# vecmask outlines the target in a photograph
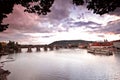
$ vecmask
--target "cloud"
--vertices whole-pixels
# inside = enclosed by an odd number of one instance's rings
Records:
[[[51,35],[49,36],[42,36],[42,38],[48,38],[53,36]]]
[[[14,8],[13,13],[8,15],[8,18],[4,20],[4,22],[10,24],[10,25],[7,31],[5,32],[9,31],[7,32],[18,32],[16,31],[23,33],[45,33],[58,32],[69,31],[67,30],[71,27],[79,27],[83,26],[87,29],[88,28],[95,30],[93,29],[99,29],[100,26],[104,24],[105,20],[104,18],[106,17],[102,16],[102,17],[91,13],[91,11],[88,11],[85,6],[75,7],[72,3],[72,1],[68,0],[60,1],[62,0],[55,0],[55,1],[52,7],[51,8],[51,12],[47,14],[49,15],[44,16],[40,15],[42,16],[35,15],[37,14],[33,14],[25,13],[24,10],[25,8],[19,5],[15,5]],[[63,3],[67,3],[63,6],[61,6],[61,5],[65,4]],[[53,25],[50,27],[48,26]],[[73,16],[70,15],[73,14]],[[79,20],[78,18],[79,16]],[[82,16],[84,17],[81,17]],[[97,19],[98,18],[100,19]]]
[[[0,36],[0,41],[6,41],[10,40],[18,42],[22,42],[25,41],[23,42],[27,41],[26,42],[30,40],[31,36],[26,35],[19,33],[15,33],[17,34],[13,33],[9,34],[1,33]]]
[[[119,27],[120,23],[120,20],[115,20],[117,21],[112,21],[108,22],[108,24],[102,28],[98,30],[100,31],[99,32],[107,33],[120,34],[120,25]]]
[[[52,30],[47,27],[43,25],[38,25],[41,23],[42,19],[41,17],[41,20],[39,16],[35,14],[31,14],[26,12],[24,12],[24,7],[23,7],[19,5],[15,5],[14,8],[13,13],[10,14],[9,13],[8,18],[4,19],[4,23],[6,23],[10,24],[9,27],[5,32],[10,32],[8,33],[12,32],[10,33],[16,33],[17,31],[23,33],[32,33],[41,32],[39,33],[52,32],[50,31]]]
[[[59,21],[68,17],[70,13],[69,9],[70,9],[72,4],[71,4],[70,0],[55,0],[55,1],[51,9],[52,10],[51,13],[49,13],[47,17],[51,20],[55,20]],[[64,6],[61,5],[65,4],[64,5]]]
[[[75,22],[71,23],[72,25],[77,27],[84,26],[89,26],[92,25],[98,26],[102,25],[91,21],[86,22],[80,21],[79,22]]]
[[[9,26],[8,30],[15,30],[24,32],[26,29],[26,31],[30,29],[31,29],[31,30],[35,28],[34,26],[37,25],[36,19],[38,18],[36,15],[27,13],[24,12],[24,7],[23,7],[19,5],[15,5],[14,8],[13,13],[10,14],[9,13],[8,18],[4,19],[4,23],[7,23],[11,25]]]
[[[104,35],[96,35],[99,37],[104,38],[106,36]]]
[[[9,14],[8,17],[9,18],[4,19],[4,23],[6,23],[10,24],[10,25],[7,31],[9,32],[13,31],[12,32],[18,31],[22,33],[36,33],[36,32],[40,33],[53,32],[53,29],[57,31],[62,31],[61,28],[57,27],[57,25],[59,25],[61,20],[65,19],[65,18],[69,17],[70,12],[69,11],[70,8],[72,4],[71,4],[70,0],[65,0],[63,1],[59,0],[55,0],[55,1],[51,9],[52,10],[49,14],[48,12],[48,15],[44,16],[43,15],[39,16],[35,14],[32,14],[25,12],[24,11],[25,8],[20,5],[15,5],[14,8],[13,13]],[[53,27],[49,28],[49,26],[48,28],[49,24],[53,25]],[[43,23],[49,23],[48,25],[44,25]],[[64,5],[62,4],[66,3],[66,5],[62,6],[60,5]]]
[[[51,8],[51,12],[46,15],[41,15],[39,16],[35,14],[32,14],[25,12],[24,11],[25,8],[20,5],[15,5],[14,8],[13,13],[12,13],[8,15],[8,18],[4,19],[4,23],[6,23],[10,24],[9,28],[5,31],[1,33],[0,34],[0,40],[14,40],[27,43],[31,42],[29,43],[35,42],[33,43],[42,42],[47,42],[55,40],[66,39],[80,39],[79,36],[74,36],[75,35],[80,35],[80,37],[84,35],[83,33],[89,32],[92,33],[96,34],[99,33],[111,33],[120,34],[120,27],[119,29],[120,21],[119,10],[117,10],[109,15],[110,14],[101,15],[103,16],[97,15],[92,13],[92,11],[87,10],[86,6],[82,6],[76,7],[76,6],[72,4],[72,0],[55,0],[55,1],[52,7]],[[104,35],[95,35],[101,39],[104,38]],[[87,35],[85,38],[88,39],[89,39]],[[89,35],[91,35],[90,33]],[[72,34],[73,36],[71,36]],[[52,34],[53,33],[55,34]],[[65,35],[66,34],[68,35]],[[96,39],[97,41],[97,38]]]

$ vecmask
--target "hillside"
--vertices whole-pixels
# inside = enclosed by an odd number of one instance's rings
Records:
[[[53,47],[53,45],[62,46],[66,46],[70,44],[70,45],[74,45],[85,44],[91,43],[92,41],[78,40],[63,40],[59,41],[56,41],[48,45],[52,45]]]

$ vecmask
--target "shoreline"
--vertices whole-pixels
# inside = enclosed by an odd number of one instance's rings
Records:
[[[7,76],[11,73],[7,70],[5,70],[0,67],[0,80],[7,80]]]

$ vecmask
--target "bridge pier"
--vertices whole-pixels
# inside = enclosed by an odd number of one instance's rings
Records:
[[[44,51],[47,51],[48,50],[46,46],[42,48],[44,48]]]
[[[69,49],[69,46],[65,46],[65,49]]]
[[[29,46],[27,52],[32,52],[31,46],[30,48]]]
[[[22,51],[20,47],[18,50],[18,53],[21,53]]]
[[[40,49],[40,47],[36,47],[36,51],[38,52],[42,51]]]
[[[55,50],[54,49],[54,47],[50,46],[49,49],[51,51]]]
[[[55,46],[55,49],[58,50],[60,48],[57,46]]]
[[[17,48],[17,50],[15,50],[15,53],[21,53],[21,48],[19,48],[21,47]]]

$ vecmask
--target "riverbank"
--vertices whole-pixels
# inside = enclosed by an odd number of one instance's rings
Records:
[[[3,70],[0,66],[0,80],[7,80],[7,76],[11,73],[7,70]]]

